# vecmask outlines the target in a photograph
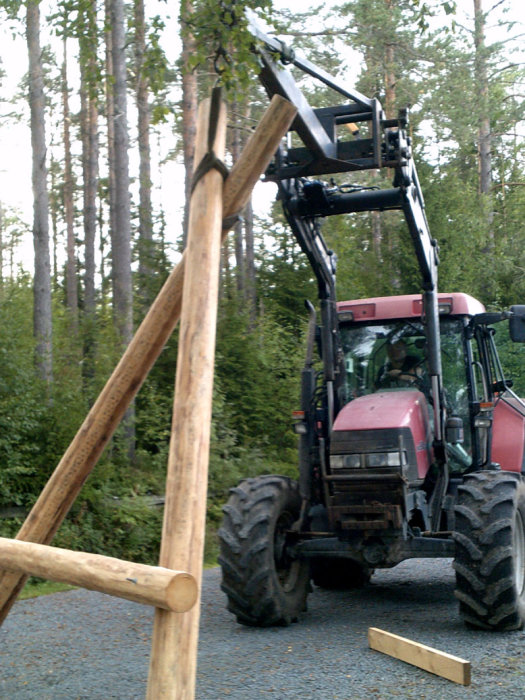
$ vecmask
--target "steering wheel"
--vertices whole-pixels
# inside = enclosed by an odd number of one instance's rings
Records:
[[[380,380],[379,387],[389,388],[393,388],[397,387],[402,388],[413,385],[417,387],[419,390],[423,391],[424,387],[424,383],[421,375],[417,371],[425,362],[426,358],[422,358],[417,362],[413,366],[406,370],[397,369],[393,368],[387,371]]]

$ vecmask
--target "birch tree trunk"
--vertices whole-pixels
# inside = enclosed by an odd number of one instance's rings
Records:
[[[40,375],[49,386],[52,382],[52,329],[50,255],[49,246],[49,205],[47,183],[45,122],[45,109],[40,40],[40,8],[38,2],[27,3],[26,19],[26,35],[29,63],[29,97],[32,151],[33,220],[34,266],[35,270],[33,287],[34,297],[34,306],[33,325],[36,342],[36,364]]]

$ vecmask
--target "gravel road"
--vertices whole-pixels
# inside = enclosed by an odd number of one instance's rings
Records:
[[[453,594],[453,574],[450,560],[410,560],[389,571],[378,571],[367,588],[353,593],[315,589],[309,598],[309,609],[300,622],[287,628],[256,629],[239,626],[225,608],[225,598],[220,590],[220,569],[207,570],[204,578],[197,688],[197,700],[350,700],[403,698],[525,700],[525,632],[492,633],[468,631],[460,622]],[[147,607],[81,589],[17,603],[0,630],[0,700],[129,700],[145,697],[153,611]],[[367,627],[379,627],[466,659],[472,662],[472,685],[465,688],[367,648]]]

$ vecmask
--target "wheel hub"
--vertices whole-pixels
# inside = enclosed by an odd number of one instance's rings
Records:
[[[515,583],[517,592],[519,596],[525,595],[525,524],[520,511],[516,509],[513,540],[513,548],[515,559]]]

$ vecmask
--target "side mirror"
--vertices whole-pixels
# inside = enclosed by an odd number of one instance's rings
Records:
[[[525,305],[513,305],[510,310],[512,314],[509,321],[509,331],[512,342],[518,342],[525,343]]]
[[[446,442],[453,445],[464,442],[464,430],[462,418],[456,415],[452,415],[447,418],[445,425],[445,438]]]

